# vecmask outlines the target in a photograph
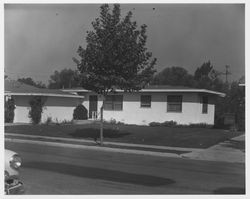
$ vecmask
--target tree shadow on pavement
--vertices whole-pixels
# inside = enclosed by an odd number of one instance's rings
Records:
[[[143,174],[130,173],[122,171],[108,169],[100,168],[88,167],[84,166],[72,165],[63,163],[47,162],[27,162],[23,164],[24,169],[25,168],[32,168],[41,170],[45,170],[63,174],[86,178],[105,180],[114,182],[125,183],[148,186],[156,186],[167,185],[175,183],[175,181],[171,179],[160,177]]]
[[[245,194],[245,188],[233,187],[221,187],[223,188],[219,188],[213,191],[214,194],[224,194],[222,195],[227,194]]]
[[[94,128],[84,128],[80,129],[77,129],[73,132],[68,134],[71,136],[75,138],[89,138],[96,139],[100,137],[100,129]],[[104,128],[103,133],[103,137],[106,138],[118,138],[126,136],[132,134],[128,132],[120,132],[118,129]]]

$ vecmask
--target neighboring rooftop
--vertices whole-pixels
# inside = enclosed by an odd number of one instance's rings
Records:
[[[58,89],[47,89],[39,88],[29,85],[19,82],[20,81],[10,80],[7,79],[6,78],[4,88],[5,86],[5,95],[22,95],[41,96],[45,96],[64,97],[68,97],[79,98],[83,98],[83,96],[75,95],[70,93],[64,92]]]

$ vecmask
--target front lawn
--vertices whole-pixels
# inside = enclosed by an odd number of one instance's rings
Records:
[[[147,144],[151,145],[168,146],[178,147],[197,148],[206,148],[218,143],[229,139],[243,133],[239,132],[233,132],[225,130],[217,129],[195,128],[180,128],[157,126],[159,127],[140,126],[130,125],[104,124],[104,142],[107,141],[128,143]],[[99,138],[99,126],[96,122],[95,124],[75,125],[68,124],[66,125],[27,125],[5,126],[5,133],[12,133],[32,135],[40,135],[45,136],[73,138],[80,139],[87,139],[91,140]]]

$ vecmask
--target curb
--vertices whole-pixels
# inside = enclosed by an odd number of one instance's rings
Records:
[[[125,149],[117,148],[113,148],[102,146],[91,146],[75,144],[63,143],[52,142],[42,141],[29,140],[21,139],[9,138],[5,138],[5,141],[19,143],[26,143],[42,145],[49,146],[66,147],[68,148],[85,149],[100,151],[111,152],[116,152],[129,154],[148,155],[162,157],[166,157],[181,158],[181,156],[176,154],[171,153],[159,152],[145,151],[141,150]]]

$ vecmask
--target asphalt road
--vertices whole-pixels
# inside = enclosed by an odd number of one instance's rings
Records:
[[[225,193],[243,193],[245,185],[245,164],[219,162],[215,162],[170,158],[108,152],[104,152],[82,149],[77,149],[58,147],[52,147],[30,144],[26,144],[6,142],[5,148],[16,151],[22,156],[23,162],[21,170],[21,178],[24,183],[26,191],[25,194],[89,194],[202,194]]]

